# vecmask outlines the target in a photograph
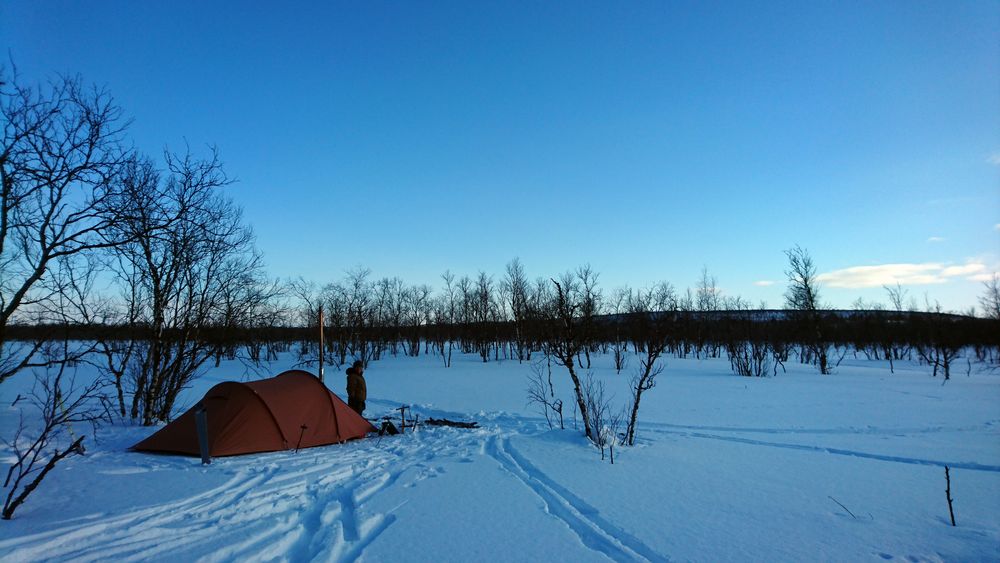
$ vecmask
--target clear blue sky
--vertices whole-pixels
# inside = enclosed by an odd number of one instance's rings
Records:
[[[138,148],[156,154],[165,147],[217,145],[236,184],[229,191],[255,229],[273,275],[331,281],[356,264],[415,283],[438,285],[440,272],[501,274],[506,261],[520,256],[530,276],[551,275],[590,262],[606,288],[668,280],[680,288],[693,285],[706,265],[725,292],[781,306],[786,249],[797,243],[809,249],[825,279],[824,300],[843,307],[858,297],[885,300],[881,282],[899,279],[922,301],[925,292],[951,310],[975,305],[983,277],[1000,268],[1000,1],[977,2],[452,2],[345,3],[89,2],[7,1],[0,5],[0,42],[28,81],[67,71],[109,88],[134,121],[130,132]]]

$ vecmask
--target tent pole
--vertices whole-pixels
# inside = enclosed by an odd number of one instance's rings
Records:
[[[207,415],[204,403],[198,403],[195,413],[195,419],[199,445],[200,454],[203,465],[211,464],[211,459],[209,451],[207,420]]]
[[[325,346],[324,339],[324,317],[323,306],[321,305],[319,309],[319,367],[318,371],[319,375],[319,379],[322,383],[324,379],[324,350]]]

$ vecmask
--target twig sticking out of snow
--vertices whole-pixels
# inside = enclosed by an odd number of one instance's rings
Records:
[[[844,505],[831,496],[828,496],[828,497],[850,514],[855,520],[857,520],[857,516],[852,512]]]
[[[955,527],[956,525],[953,509],[953,500],[950,493],[950,471],[948,466],[945,466],[946,484],[946,497],[948,504],[949,512],[952,526]]]

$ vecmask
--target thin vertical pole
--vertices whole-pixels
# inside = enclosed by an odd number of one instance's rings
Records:
[[[199,445],[199,450],[203,465],[211,464],[211,459],[208,439],[207,416],[206,409],[203,403],[199,403],[196,408],[195,415],[196,429]]]
[[[324,314],[323,307],[320,305],[319,312],[319,368],[318,372],[320,381],[323,382],[324,378],[324,354],[325,350],[324,333]]]

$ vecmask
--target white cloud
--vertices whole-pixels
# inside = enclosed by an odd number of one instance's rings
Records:
[[[945,277],[951,277],[977,274],[986,270],[986,266],[981,263],[969,263],[963,266],[950,266],[945,268],[941,271],[941,275]]]
[[[987,158],[987,162],[991,164],[1000,166],[1000,152],[996,152],[991,155]]]
[[[986,271],[986,266],[980,262],[971,262],[960,266],[937,263],[925,263],[913,264],[909,263],[851,267],[817,275],[817,280],[831,287],[838,288],[861,288],[900,284],[905,285],[924,285],[945,283],[951,278],[963,276],[977,276]]]
[[[994,275],[998,275],[996,272],[992,273],[987,273],[979,273],[965,278],[970,281],[979,282],[984,282],[991,281]]]
[[[1000,231],[1000,223],[998,223],[994,226],[994,230]]]
[[[767,280],[759,280],[761,281],[757,281],[753,282],[753,285],[761,287],[766,287],[774,285],[776,283],[775,281]]]
[[[944,237],[932,236],[927,239],[927,242],[932,243],[942,242],[946,240]]]

